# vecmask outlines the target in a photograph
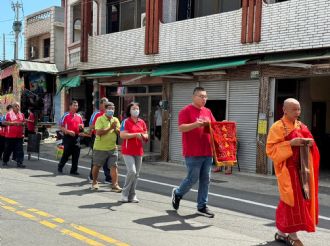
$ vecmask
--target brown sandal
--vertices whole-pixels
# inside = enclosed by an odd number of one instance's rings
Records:
[[[289,235],[287,238],[287,245],[290,246],[304,246],[302,242],[298,239],[292,239]]]
[[[276,232],[275,235],[275,241],[283,243],[287,243],[287,236],[280,235],[280,234]]]

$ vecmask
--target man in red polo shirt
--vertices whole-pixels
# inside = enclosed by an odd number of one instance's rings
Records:
[[[69,112],[64,114],[61,120],[61,131],[64,133],[63,142],[64,149],[62,157],[58,165],[58,172],[63,174],[63,168],[68,160],[68,159],[72,154],[72,164],[70,174],[75,175],[80,175],[77,171],[78,167],[78,162],[80,154],[80,140],[79,136],[83,135],[83,129],[84,127],[82,117],[76,113],[78,109],[78,102],[74,100],[70,103]]]
[[[183,156],[184,156],[187,169],[187,177],[184,179],[179,187],[172,190],[172,206],[176,211],[179,207],[179,203],[182,198],[191,188],[199,180],[198,196],[197,199],[197,213],[210,218],[214,217],[214,214],[207,208],[209,184],[210,184],[210,175],[212,163],[212,152],[209,132],[205,128],[210,124],[208,123],[216,120],[209,109],[205,107],[207,96],[205,89],[201,87],[196,87],[193,92],[192,103],[184,107],[179,113],[178,122],[179,126],[179,130],[182,134]]]
[[[89,126],[89,127],[92,131],[92,146],[94,145],[95,137],[96,135],[95,126],[97,119],[105,114],[105,105],[108,101],[109,100],[105,97],[104,97],[100,99],[99,106],[99,110],[96,110],[92,115],[90,119]],[[111,179],[110,170],[108,167],[107,160],[103,165],[103,169],[105,177],[105,181],[103,182],[110,184],[112,180]],[[92,173],[93,163],[93,158],[92,158],[90,174],[89,175],[89,180],[92,181],[93,179]]]
[[[16,163],[18,168],[23,168],[27,167],[23,164],[24,156],[23,143],[24,133],[25,119],[24,114],[20,112],[20,106],[18,102],[14,102],[13,105],[13,110],[9,111],[6,115],[5,120],[2,124],[6,125],[5,131],[5,135],[6,141],[5,148],[3,156],[3,166],[7,166],[11,153],[15,156]]]

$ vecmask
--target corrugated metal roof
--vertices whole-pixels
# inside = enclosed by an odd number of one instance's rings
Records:
[[[17,65],[18,64],[20,72],[21,71],[31,71],[40,72],[51,73],[55,74],[58,73],[58,68],[57,70],[56,64],[52,64],[46,63],[36,62],[26,61],[16,60]]]

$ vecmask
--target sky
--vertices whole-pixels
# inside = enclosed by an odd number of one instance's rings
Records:
[[[20,9],[19,18],[23,23],[21,35],[20,33],[18,44],[19,44],[19,50],[18,59],[24,59],[24,17],[33,13],[52,6],[61,6],[61,0],[0,0],[0,14],[1,12],[0,19],[0,60],[3,60],[4,56],[3,55],[3,34],[5,34],[5,60],[12,60],[14,57],[14,34],[12,30],[12,25],[15,18],[15,14],[11,7],[13,2],[14,3],[18,2],[24,6]]]

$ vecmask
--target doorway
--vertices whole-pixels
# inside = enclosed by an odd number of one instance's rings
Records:
[[[226,119],[226,100],[208,100],[206,103],[205,107],[210,109],[212,113],[216,120],[217,121],[222,121]]]
[[[326,113],[327,109],[326,106],[327,106],[326,102],[313,102],[312,105],[312,128],[311,130],[316,143],[319,149],[320,155],[321,156],[320,163],[320,168],[322,169],[326,169],[330,170],[330,169],[327,165],[328,161],[330,161],[329,155],[328,153],[328,149],[327,149],[330,143],[329,138],[329,137],[326,133]]]

